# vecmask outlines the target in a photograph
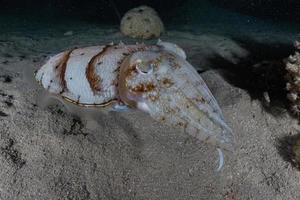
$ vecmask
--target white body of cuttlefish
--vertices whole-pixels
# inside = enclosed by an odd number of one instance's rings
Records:
[[[167,42],[163,42],[159,40],[157,44],[153,45],[138,44],[132,45],[126,45],[122,43],[71,49],[58,54],[50,58],[36,73],[35,77],[40,84],[51,93],[59,95],[65,100],[81,106],[108,107],[118,110],[127,107],[139,109],[147,113],[156,120],[169,125],[182,128],[188,133],[198,139],[216,146],[220,155],[219,171],[223,165],[223,155],[221,149],[232,151],[234,138],[231,130],[225,122],[221,110],[213,96],[203,80],[190,63],[186,61],[186,54],[180,47],[175,44]]]

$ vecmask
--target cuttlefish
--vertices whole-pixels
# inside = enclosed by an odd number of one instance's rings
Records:
[[[218,170],[221,169],[224,163],[224,158],[222,150],[233,151],[234,143],[233,135],[231,130],[224,120],[222,112],[217,102],[201,77],[194,68],[186,59],[186,54],[182,48],[175,44],[167,42],[163,42],[159,40],[157,44],[153,45],[138,44],[132,45],[126,45],[122,43],[71,49],[67,50],[56,55],[47,60],[45,64],[36,72],[35,77],[40,84],[51,93],[60,96],[65,100],[71,102],[80,106],[110,108],[114,110],[124,110],[124,108],[129,108],[138,109],[149,114],[155,120],[168,125],[184,129],[185,132],[204,142],[214,145],[218,151],[220,157]]]

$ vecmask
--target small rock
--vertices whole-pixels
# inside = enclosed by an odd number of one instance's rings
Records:
[[[150,7],[146,6],[139,6],[141,7],[134,8],[128,11],[123,17],[121,21],[121,32],[125,35],[134,38],[140,38],[145,39],[156,38],[160,36],[164,31],[164,27],[163,23],[155,10]]]

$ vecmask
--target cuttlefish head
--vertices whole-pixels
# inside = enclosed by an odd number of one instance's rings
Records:
[[[192,66],[182,57],[170,51],[141,51],[132,54],[123,60],[121,65],[118,86],[120,99],[126,104],[139,109],[151,115],[156,120],[173,126],[182,127],[188,133],[194,136],[200,140],[214,145],[219,148],[227,150],[233,150],[233,136],[231,130],[224,121],[222,113],[216,101],[200,76]]]

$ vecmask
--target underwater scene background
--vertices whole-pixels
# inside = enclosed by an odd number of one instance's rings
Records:
[[[300,32],[300,2],[292,0],[280,1],[264,0],[140,0],[88,0],[84,1],[74,0],[59,1],[55,0],[36,1],[0,0],[0,185],[0,199],[79,199],[217,199],[268,199],[289,200],[300,198],[300,183],[299,164],[300,156],[298,100],[298,69],[288,68],[289,64],[299,68],[298,54],[290,59],[300,47],[297,42]],[[226,122],[232,130],[235,137],[235,152],[225,152],[225,162],[222,170],[217,172],[218,162],[218,153],[213,145],[209,145],[190,136],[183,131],[157,122],[146,114],[133,109],[125,112],[115,112],[94,108],[78,107],[50,94],[34,80],[34,73],[51,57],[67,49],[122,42],[126,44],[156,44],[159,39],[177,44],[184,50],[188,61],[202,77],[220,106]],[[148,29],[144,36],[131,35],[122,28],[121,21],[127,11],[142,5],[150,6],[157,12],[163,26]],[[135,31],[143,31],[143,25]]]

